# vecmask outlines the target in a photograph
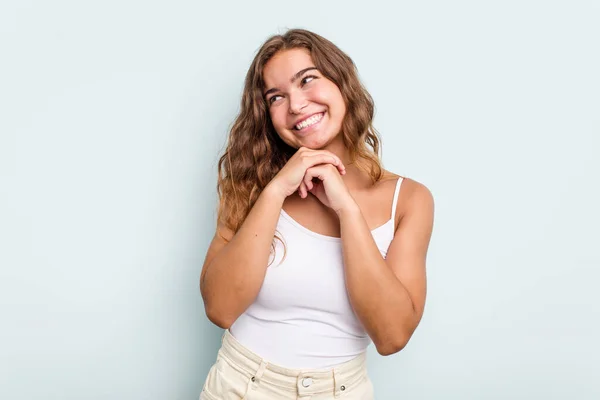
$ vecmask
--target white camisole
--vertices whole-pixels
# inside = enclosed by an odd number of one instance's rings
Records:
[[[263,284],[255,301],[230,327],[231,334],[243,345],[269,362],[284,367],[298,369],[313,369],[326,368],[348,361],[364,352],[371,341],[352,309],[346,289],[342,254],[341,239],[316,233],[297,223],[282,209],[276,230],[278,235],[286,244],[286,256],[283,260],[284,249],[280,241],[276,240],[274,260],[267,270]],[[394,235],[395,214],[402,177],[399,177],[395,189],[391,217],[386,223],[372,230],[372,235],[384,259]]]

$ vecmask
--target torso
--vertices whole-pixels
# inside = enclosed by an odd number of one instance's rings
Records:
[[[275,234],[284,241],[275,241],[275,248],[261,288],[254,301],[230,328],[230,332],[244,346],[273,364],[289,368],[319,369],[328,368],[346,362],[363,353],[372,341],[355,314],[349,299],[345,282],[342,243],[337,215],[312,195],[302,200],[297,194],[288,197],[284,203]],[[385,260],[397,227],[404,215],[408,197],[418,183],[386,171],[382,178],[373,185],[367,179],[362,187],[353,180],[347,186],[362,212],[378,249]],[[397,203],[391,220],[392,209],[396,192]]]

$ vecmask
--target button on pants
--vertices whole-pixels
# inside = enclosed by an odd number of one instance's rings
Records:
[[[222,345],[218,352],[217,360],[208,373],[199,400],[335,400],[374,400],[372,383],[367,373],[365,353],[349,361],[330,368],[313,370],[288,369],[267,362],[241,344],[226,330],[223,336]]]

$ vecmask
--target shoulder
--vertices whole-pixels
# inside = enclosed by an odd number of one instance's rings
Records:
[[[395,186],[396,182],[401,178],[400,188],[395,213],[396,217],[395,224],[396,230],[403,218],[413,215],[421,215],[421,218],[425,218],[429,215],[433,215],[434,203],[434,198],[429,188],[424,184],[411,178],[393,173],[389,171],[384,171],[384,175],[380,181],[382,185],[386,184]]]

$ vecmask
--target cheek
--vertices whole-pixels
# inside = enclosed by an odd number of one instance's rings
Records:
[[[315,89],[314,98],[320,102],[328,104],[330,108],[334,108],[337,113],[345,113],[345,104],[341,93],[335,84],[331,84],[317,91]]]
[[[281,111],[281,107],[274,107],[269,110],[270,117],[274,127],[278,128],[282,126],[285,126],[286,120],[286,114]]]
[[[345,111],[346,107],[345,106],[345,102],[342,95],[340,91],[336,85],[334,93],[335,100],[334,101],[336,102],[337,106],[340,110]]]
[[[308,99],[318,103],[322,103],[327,104],[332,100],[332,92],[326,87],[316,87],[316,86],[307,91],[306,95]]]

